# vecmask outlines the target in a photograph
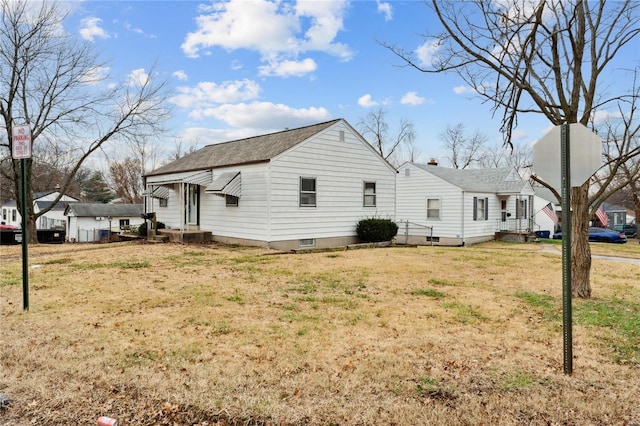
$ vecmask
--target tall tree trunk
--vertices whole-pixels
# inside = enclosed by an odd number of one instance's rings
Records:
[[[590,219],[589,215],[590,207],[588,201],[588,189],[589,187],[588,182],[580,187],[576,187],[572,188],[571,201],[572,211],[571,248],[572,256],[571,261],[572,283],[572,294],[574,297],[587,298],[591,297],[590,275],[591,261],[591,253],[588,238],[589,223]]]

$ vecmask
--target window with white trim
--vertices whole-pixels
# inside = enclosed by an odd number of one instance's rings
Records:
[[[364,182],[363,197],[363,203],[364,207],[376,207],[376,182]]]
[[[427,220],[440,220],[441,216],[440,215],[441,206],[441,202],[439,198],[426,198],[426,206]]]
[[[316,207],[316,178],[310,178],[300,177],[299,207]]]
[[[168,199],[164,198],[160,198],[159,201],[159,207],[168,207]]]

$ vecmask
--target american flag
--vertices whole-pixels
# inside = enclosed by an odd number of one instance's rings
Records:
[[[558,223],[558,219],[557,215],[553,209],[553,206],[551,202],[544,207],[543,207],[542,211],[549,216],[549,217],[554,223]]]
[[[604,205],[601,205],[595,213],[596,215],[603,227],[607,227],[608,225],[608,218],[604,208]]]

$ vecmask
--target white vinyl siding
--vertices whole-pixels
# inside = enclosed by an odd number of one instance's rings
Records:
[[[355,229],[358,221],[364,218],[374,216],[394,219],[395,209],[395,171],[379,157],[365,141],[358,137],[346,126],[342,124],[335,126],[273,159],[270,163],[270,219],[271,241],[313,239],[356,235]],[[307,208],[299,207],[299,179],[302,176],[316,177],[316,208]],[[376,182],[376,207],[363,207],[363,182]],[[340,130],[344,131],[344,141],[340,142]]]

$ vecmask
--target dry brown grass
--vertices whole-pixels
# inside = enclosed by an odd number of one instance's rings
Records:
[[[640,266],[594,259],[592,273],[594,296],[590,301],[574,300],[574,376],[563,375],[561,307],[561,256],[541,251],[540,246],[492,243],[464,248],[423,247],[373,249],[275,256],[264,250],[203,245],[117,243],[109,245],[30,246],[30,312],[22,312],[20,247],[1,247],[0,282],[0,391],[12,399],[11,405],[0,412],[0,425],[91,425],[103,414],[120,419],[121,426],[158,424],[389,425],[443,424],[448,425],[561,425],[640,424],[640,323]],[[640,245],[624,247],[624,256],[640,258]]]

